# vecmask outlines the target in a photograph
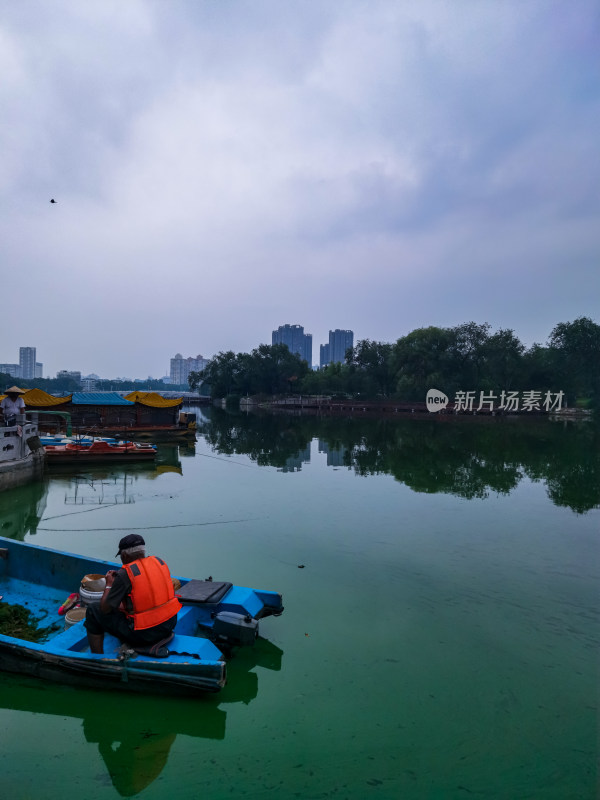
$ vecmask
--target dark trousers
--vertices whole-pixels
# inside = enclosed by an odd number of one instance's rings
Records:
[[[93,603],[87,606],[85,624],[86,629],[90,634],[95,635],[110,633],[121,641],[131,645],[143,647],[157,643],[168,637],[174,629],[177,621],[177,614],[165,622],[151,628],[135,631],[133,627],[133,622],[122,612],[117,610],[105,615],[100,608],[100,603]]]

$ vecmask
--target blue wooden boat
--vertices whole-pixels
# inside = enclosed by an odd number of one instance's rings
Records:
[[[226,660],[234,648],[253,644],[259,632],[259,620],[270,615],[280,615],[283,610],[281,594],[270,591],[260,591],[227,583],[179,578],[181,585],[176,592],[183,606],[179,613],[174,637],[168,645],[168,655],[161,657],[132,651],[115,638],[107,634],[104,641],[104,654],[90,654],[83,620],[67,628],[58,610],[69,594],[77,590],[84,575],[103,574],[115,567],[115,563],[92,559],[0,537],[0,597],[3,603],[24,605],[41,627],[50,629],[46,637],[40,644],[0,633],[0,670],[30,675],[70,685],[163,694],[189,694],[218,691],[225,685],[227,677]]]

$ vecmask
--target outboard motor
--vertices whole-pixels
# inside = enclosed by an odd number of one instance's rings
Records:
[[[216,614],[214,618],[214,623],[212,627],[213,638],[217,641],[223,642],[231,646],[254,645],[256,639],[258,635],[258,620],[246,615],[233,612],[224,611]]]

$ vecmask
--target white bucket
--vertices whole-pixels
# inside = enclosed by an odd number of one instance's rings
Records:
[[[86,613],[86,607],[76,607],[69,610],[65,615],[65,630],[78,623],[85,619]]]
[[[88,605],[95,602],[100,602],[104,591],[91,591],[85,588],[82,583],[79,591],[80,599],[84,605]]]

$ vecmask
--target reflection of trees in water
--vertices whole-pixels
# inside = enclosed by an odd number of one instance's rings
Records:
[[[303,418],[293,418],[293,425],[288,425],[280,417],[269,415],[257,417],[240,414],[232,415],[218,409],[214,409],[210,421],[203,426],[203,434],[209,444],[220,453],[231,455],[244,453],[261,466],[274,466],[284,470],[293,459],[301,459],[312,439],[312,426],[307,424]]]
[[[0,687],[0,708],[50,715],[60,718],[70,717],[82,720],[85,740],[96,745],[109,773],[101,778],[102,782],[111,783],[121,796],[128,797],[139,793],[159,777],[168,761],[170,750],[178,735],[219,740],[225,739],[227,712],[219,706],[240,701],[248,705],[258,694],[258,673],[249,671],[259,667],[281,670],[282,651],[270,642],[259,638],[253,648],[246,648],[235,657],[228,667],[228,683],[221,693],[191,698],[174,698],[79,690],[54,685],[32,679],[6,675]]]
[[[596,423],[552,422],[547,420],[479,419],[364,419],[331,417],[233,414],[215,409],[202,430],[206,440],[219,453],[247,455],[259,464],[281,467],[304,451],[313,438],[319,438],[322,451],[341,453],[341,462],[360,475],[390,474],[417,492],[445,492],[469,499],[486,497],[490,492],[509,494],[524,477],[545,482],[549,496],[556,505],[566,506],[581,514],[600,505],[600,428]]]

